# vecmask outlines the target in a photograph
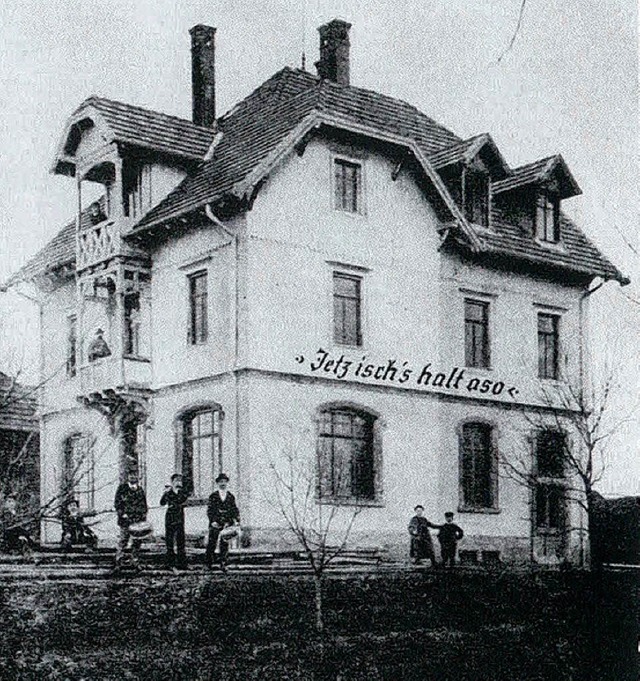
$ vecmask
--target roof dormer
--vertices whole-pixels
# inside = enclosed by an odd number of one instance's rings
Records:
[[[493,188],[494,195],[501,205],[505,206],[514,218],[520,216],[518,220],[521,227],[530,233],[541,244],[554,244],[561,241],[560,217],[562,200],[581,194],[581,190],[561,155],[554,155],[513,169],[507,178],[495,184]]]
[[[460,206],[467,221],[481,227],[489,227],[490,223],[491,188],[493,183],[506,177],[510,170],[489,134],[483,134],[455,144],[433,153],[429,158],[432,165],[440,174],[456,203]]]

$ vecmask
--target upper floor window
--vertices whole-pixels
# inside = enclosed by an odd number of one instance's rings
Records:
[[[125,217],[139,218],[150,208],[152,199],[152,177],[151,166],[147,164],[141,164],[130,161],[123,165],[123,208]]]
[[[93,441],[89,436],[81,434],[74,434],[67,438],[64,444],[64,465],[63,496],[76,498],[81,510],[90,510],[94,509],[95,485],[95,466],[93,446]]]
[[[77,318],[74,314],[67,318],[67,341],[66,368],[67,376],[71,378],[75,376],[77,371],[77,352],[78,348],[77,337]]]
[[[188,277],[189,287],[189,329],[188,336],[190,344],[201,344],[206,342],[208,335],[208,279],[206,270],[192,274]]]
[[[489,302],[470,299],[465,299],[465,360],[466,366],[471,367],[486,368],[490,366],[489,323]]]
[[[566,449],[567,445],[565,433],[551,430],[544,430],[537,433],[535,443],[535,471],[536,475],[535,496],[535,524],[538,532],[558,532],[564,530],[565,520],[566,497],[564,484]]]
[[[334,205],[337,210],[356,213],[361,212],[362,190],[362,168],[361,164],[341,159],[334,159]]]
[[[221,432],[223,413],[221,409],[212,407],[191,412],[182,419],[183,436],[182,459],[182,472],[185,489],[197,499],[205,499],[212,493],[214,480],[222,470]]]
[[[468,169],[465,173],[464,188],[464,211],[467,221],[485,227],[489,227],[489,189],[490,185],[488,173]]]
[[[489,424],[478,422],[463,424],[460,437],[460,458],[461,510],[468,511],[480,511],[497,509],[497,458],[494,446],[493,427]]]
[[[357,276],[340,272],[334,272],[333,276],[334,328],[334,342],[345,345],[358,346],[362,345],[361,320],[361,287],[362,279]]]
[[[140,307],[140,294],[136,292],[127,294],[124,297],[124,354],[137,357],[141,355],[140,348],[140,330],[141,326]]]
[[[318,477],[320,498],[341,501],[375,500],[376,495],[376,460],[374,448],[374,431],[375,417],[366,412],[346,407],[324,409],[320,415],[318,438]]]
[[[548,379],[557,379],[559,375],[559,316],[554,314],[538,313],[538,374],[539,378]]]
[[[552,243],[558,242],[560,237],[559,224],[559,197],[555,194],[543,191],[538,194],[536,201],[535,226],[535,237],[541,241]]]

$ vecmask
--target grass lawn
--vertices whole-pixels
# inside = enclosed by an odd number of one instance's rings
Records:
[[[416,680],[495,681],[562,680],[635,681],[640,592],[637,576],[631,573],[608,573],[599,578],[588,573],[496,574],[457,571],[452,573],[407,573],[328,578],[325,584],[325,634],[322,638],[314,631],[313,584],[310,577],[230,575],[225,578],[204,576],[156,577],[75,583],[35,582],[7,584],[0,588],[0,679],[118,680],[125,679],[200,680],[251,679]]]

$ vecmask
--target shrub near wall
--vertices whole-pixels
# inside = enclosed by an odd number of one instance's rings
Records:
[[[231,577],[227,580],[196,577],[70,584],[36,583],[5,586],[2,590],[0,645],[0,678],[5,679],[253,679],[353,679],[452,678],[478,681],[478,668],[490,679],[582,679],[593,664],[593,631],[586,625],[594,619],[586,617],[590,595],[587,575],[493,576],[467,573],[446,575],[411,574],[327,580],[326,591],[327,638],[320,642],[313,629],[313,584],[308,577]]]

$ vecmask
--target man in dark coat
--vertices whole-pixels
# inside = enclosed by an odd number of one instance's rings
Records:
[[[454,514],[448,511],[445,515],[445,524],[440,527],[438,537],[441,547],[441,551],[442,563],[444,567],[454,567],[457,546],[457,542],[464,536],[463,530],[453,522]]]
[[[424,509],[423,505],[416,505],[414,509],[416,515],[411,518],[408,529],[411,536],[410,555],[416,565],[423,559],[428,558],[431,562],[432,567],[436,565],[434,549],[429,529],[430,528],[438,529],[440,526],[433,524],[423,517]]]
[[[185,528],[184,507],[189,495],[184,491],[182,475],[177,473],[171,476],[171,484],[167,486],[160,500],[160,504],[167,507],[165,518],[165,532],[167,565],[171,568],[186,569],[187,565],[185,546]],[[177,564],[174,549],[174,543],[177,548]]]
[[[209,523],[209,534],[206,555],[207,566],[212,567],[215,556],[217,555],[221,566],[224,571],[228,552],[228,540],[220,536],[223,529],[240,525],[240,516],[234,495],[226,489],[230,478],[222,472],[216,479],[218,489],[209,496],[207,512]]]
[[[130,471],[127,478],[127,482],[120,484],[116,491],[114,503],[118,518],[118,523],[120,530],[120,534],[116,556],[116,562],[115,569],[117,570],[121,567],[125,551],[131,538],[132,542],[132,564],[136,569],[140,569],[138,561],[139,550],[142,542],[140,538],[132,538],[129,529],[131,524],[146,520],[148,508],[145,493],[138,483],[138,474],[134,471]]]

